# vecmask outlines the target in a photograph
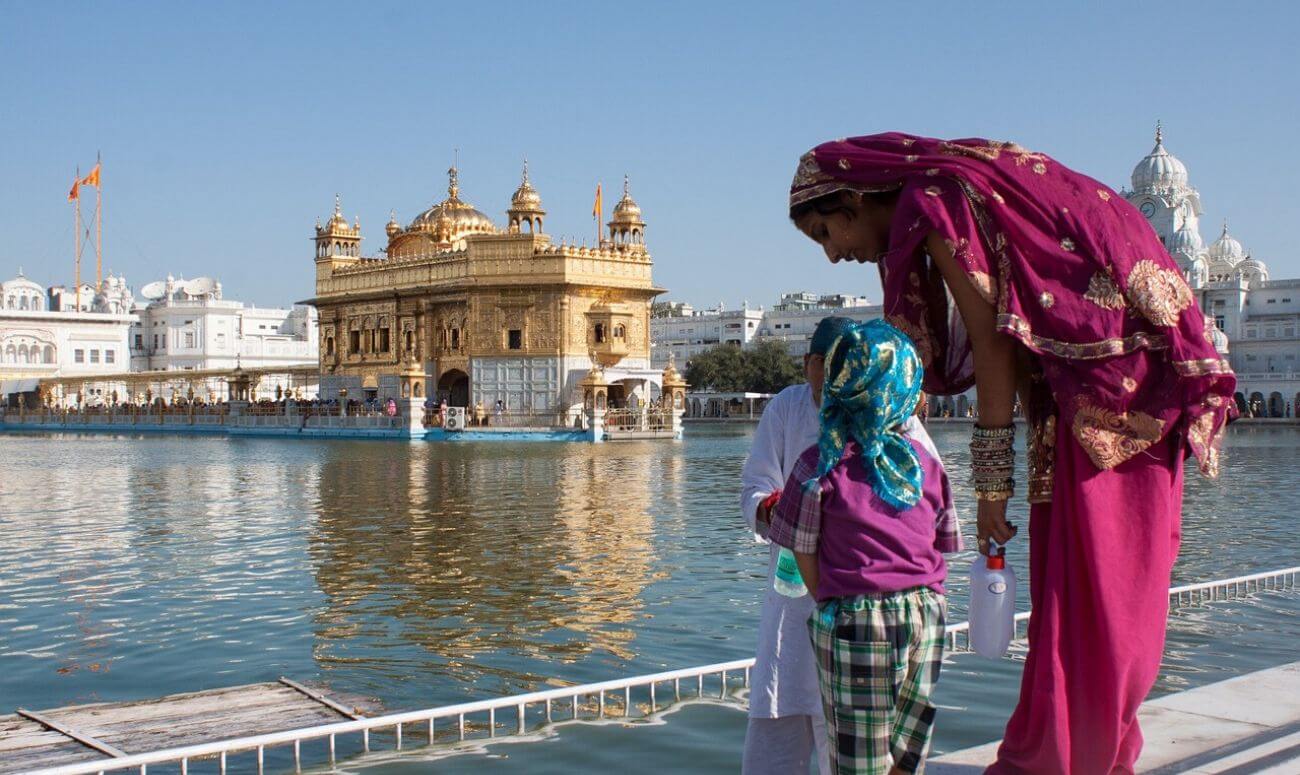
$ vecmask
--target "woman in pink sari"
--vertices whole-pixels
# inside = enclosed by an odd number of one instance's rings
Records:
[[[1109,187],[1012,143],[973,139],[947,141],[891,133],[823,143],[801,158],[791,191],[791,218],[834,262],[849,259],[879,265],[887,320],[913,337],[924,362],[926,392],[952,395],[976,386],[980,420],[971,443],[980,550],[1011,539],[1017,530],[1005,520],[1007,505],[1015,490],[1012,413],[1017,394],[1028,420],[1031,593],[1030,645],[1020,695],[991,773],[1132,773],[1143,742],[1136,715],[1158,673],[1163,649],[1170,575],[1179,547],[1183,459],[1190,449],[1204,475],[1217,475],[1219,441],[1234,408],[1235,377],[1212,345],[1206,321],[1176,266],[1142,215]]]

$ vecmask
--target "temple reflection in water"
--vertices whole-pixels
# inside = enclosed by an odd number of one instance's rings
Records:
[[[310,533],[308,550],[325,603],[316,617],[315,657],[322,670],[373,660],[375,686],[417,675],[473,683],[493,674],[516,686],[532,685],[555,672],[547,663],[579,661],[602,652],[619,660],[631,659],[639,620],[645,619],[643,593],[650,583],[665,576],[655,551],[653,501],[675,500],[685,477],[680,453],[647,457],[640,443],[617,447],[570,447],[563,456],[543,447],[464,446],[464,454],[448,457],[436,447],[415,444],[396,456],[367,456],[362,469],[344,444],[334,448],[320,469],[316,527]],[[396,640],[420,647],[391,660]]]

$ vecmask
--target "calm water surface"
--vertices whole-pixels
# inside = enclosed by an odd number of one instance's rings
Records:
[[[752,656],[767,555],[747,537],[737,510],[738,478],[750,437],[747,429],[690,429],[683,443],[553,444],[510,445],[0,434],[0,712],[92,701],[133,699],[289,676],[380,699],[388,709],[407,709]],[[1300,429],[1238,426],[1230,435],[1223,478],[1212,483],[1189,475],[1185,498],[1184,545],[1174,581],[1185,582],[1299,564]],[[733,708],[693,704],[654,725],[569,726],[542,743],[493,746],[486,754],[443,760],[441,770],[535,771],[589,769],[724,771],[737,768],[745,718]],[[1207,606],[1174,615],[1160,693],[1296,659],[1300,604],[1285,595],[1266,595],[1249,602]],[[962,654],[944,668],[937,750],[947,750],[995,738],[1014,704],[1020,661],[990,663]],[[931,426],[967,508],[972,502],[963,482],[969,427]],[[415,772],[429,765],[407,756],[353,760],[351,770]],[[964,619],[966,554],[953,560],[952,619]],[[1023,575],[1024,545],[1011,549]]]

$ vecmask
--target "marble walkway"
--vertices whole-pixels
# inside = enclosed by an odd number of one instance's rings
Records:
[[[1137,770],[1148,775],[1172,775],[1177,772],[1198,775],[1242,775],[1256,773],[1295,775],[1300,772],[1300,662],[1249,674],[1145,702],[1139,714],[1146,742]],[[994,759],[997,743],[961,750],[930,760],[925,770],[932,775],[975,775]]]

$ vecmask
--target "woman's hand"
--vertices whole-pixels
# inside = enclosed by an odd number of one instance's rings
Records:
[[[988,555],[990,548],[989,539],[995,541],[1000,545],[1004,545],[1012,539],[1018,532],[1018,528],[1006,520],[1008,501],[988,501],[982,500],[978,502],[977,519],[977,528],[978,550],[981,554]]]

